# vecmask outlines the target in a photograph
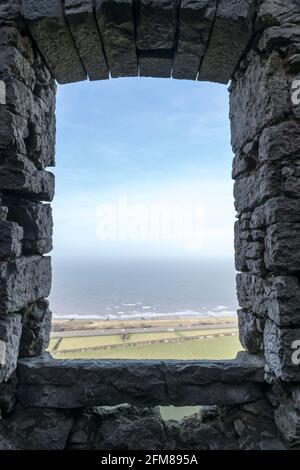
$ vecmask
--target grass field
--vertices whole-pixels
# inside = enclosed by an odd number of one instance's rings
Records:
[[[184,359],[231,359],[235,357],[238,351],[242,349],[237,335],[235,336],[225,336],[185,341],[174,343],[163,343],[139,346],[123,347],[105,350],[84,351],[69,352],[62,354],[59,350],[53,354],[55,358],[74,359],[78,358],[93,359]],[[83,338],[85,340],[90,338]]]
[[[132,334],[124,343],[120,335],[108,335],[81,337],[63,338],[58,347],[56,352],[69,351],[76,349],[87,349],[119,344],[121,345],[134,343],[138,342],[159,341],[177,339],[208,335],[215,334],[228,334],[233,333],[237,330],[235,329],[222,328],[224,329],[206,330],[180,331],[169,332],[141,333]],[[51,351],[57,342],[54,338],[51,342],[49,349]]]

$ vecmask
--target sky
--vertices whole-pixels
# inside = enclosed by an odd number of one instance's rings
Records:
[[[124,78],[98,82],[84,82],[58,87],[57,116],[56,181],[56,196],[53,204],[54,212],[54,239],[56,256],[68,255],[125,256],[229,258],[233,256],[233,226],[234,216],[231,173],[232,157],[230,142],[228,92],[226,86],[200,82],[138,78]]]

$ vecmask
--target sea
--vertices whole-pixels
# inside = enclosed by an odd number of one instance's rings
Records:
[[[176,259],[124,258],[102,257],[104,258],[67,257],[55,255],[52,260],[53,274],[52,292],[49,299],[54,318],[107,320],[134,319],[154,319],[178,316],[182,317],[186,316],[213,317],[235,316],[237,308],[235,281],[235,268],[232,260],[218,260],[183,258]]]

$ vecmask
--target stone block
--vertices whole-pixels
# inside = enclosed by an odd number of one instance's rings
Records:
[[[55,108],[52,96],[50,101],[47,105],[47,109],[43,109],[36,107],[34,98],[31,104],[28,101],[25,107],[26,99],[25,97],[22,106],[22,110],[15,109],[11,112],[9,106],[0,108],[1,129],[0,127],[0,152],[1,150],[0,162],[17,154],[27,157],[35,164],[38,169],[43,169],[48,166],[54,166],[55,162]],[[24,115],[19,115],[20,110]]]
[[[281,192],[281,183],[282,185],[280,169],[270,164],[265,164],[255,172],[247,176],[240,177],[235,181],[234,188],[235,207],[238,213],[243,213],[241,212],[252,210],[266,201],[266,199],[278,196]]]
[[[0,450],[64,450],[73,424],[73,419],[68,412],[62,410],[27,408],[17,405],[14,413],[4,419],[0,419]]]
[[[81,81],[86,79],[86,75],[75,47],[63,14],[60,0],[45,0],[41,2],[36,2],[36,0],[22,0],[22,9],[23,16],[36,43],[48,66],[56,80],[61,84]]]
[[[260,353],[263,349],[263,328],[262,330],[263,323],[260,319],[256,317],[253,313],[243,309],[239,309],[238,312],[239,338],[242,345],[250,354],[256,354]]]
[[[135,8],[136,30],[136,40],[137,48],[141,50],[153,50],[157,49],[172,50],[175,44],[177,28],[179,8],[179,4],[178,0],[136,0],[134,4]]]
[[[275,422],[277,427],[285,441],[288,445],[290,449],[295,448],[299,448],[300,444],[300,413],[295,408],[291,400],[287,400],[286,402],[281,404],[275,411]]]
[[[227,84],[232,76],[252,36],[255,10],[255,0],[219,0],[216,16],[210,36],[208,47],[200,68],[198,80],[209,81],[220,83]]]
[[[7,220],[8,208],[4,206],[0,206],[0,222],[6,221]]]
[[[280,328],[275,323],[267,319],[264,331],[264,346],[267,372],[272,374],[277,378],[281,379],[284,382],[294,382],[300,381],[300,365],[296,363],[294,359],[297,348],[294,348],[295,344],[295,341],[300,341],[300,328]]]
[[[16,156],[15,154],[26,156],[27,152],[26,145],[26,139],[28,138],[29,132],[28,123],[27,119],[21,116],[14,114],[4,107],[0,107],[0,117],[1,121],[0,132],[0,163],[3,163],[7,158]]]
[[[263,258],[264,248],[264,239],[255,239],[255,232],[247,230],[242,230],[242,225],[238,220],[234,227],[234,237],[235,255],[235,259],[236,267],[237,271],[251,271],[252,266],[251,261],[259,260]]]
[[[18,389],[18,396],[20,401],[27,406],[32,405],[42,407],[48,406],[62,408],[75,408],[87,406],[111,406],[121,404],[125,402],[139,406],[173,405],[182,406],[226,404],[237,404],[254,401],[261,395],[262,391],[264,361],[260,357],[242,354],[234,361],[112,361],[108,360],[100,361],[64,361],[54,360],[46,355],[36,358],[19,360],[20,385]]]
[[[23,230],[17,223],[5,221],[0,223],[0,260],[7,258],[13,258],[21,255],[22,250],[22,246]]]
[[[38,171],[34,164],[29,160],[18,155],[17,157],[8,159],[1,165],[0,163],[0,187],[2,191],[8,191],[33,200],[51,201],[54,196],[54,176],[52,173],[45,171]]]
[[[99,33],[93,10],[93,0],[83,0],[79,2],[76,0],[65,0],[64,4],[66,17],[79,54],[90,81],[91,80],[101,80],[109,78],[109,73],[104,55],[102,42]]]
[[[26,357],[39,356],[47,349],[50,340],[51,324],[51,312],[49,309],[49,304],[47,300],[41,299],[25,308],[22,312],[22,334],[20,342],[20,350],[19,357]]]
[[[122,405],[111,409],[104,409],[100,408],[88,410],[82,413],[72,429],[67,448],[74,450],[115,450],[125,450],[129,449],[150,450],[159,450],[163,448],[166,440],[165,431],[165,426],[158,409],[144,408],[137,408],[127,405]]]
[[[267,227],[277,223],[300,223],[300,201],[282,196],[280,197],[272,198],[268,200],[263,204],[255,208],[251,216],[250,225],[250,229],[259,229]]]
[[[256,25],[256,29],[259,30],[269,27],[282,24],[292,24],[300,22],[300,16],[298,0],[283,0],[285,1],[277,0],[264,0],[258,5],[257,14]]]
[[[49,257],[31,256],[16,258],[14,261],[0,262],[0,315],[5,315],[11,312],[17,312],[31,303],[36,302],[37,300],[49,296],[51,285],[51,261]]]
[[[259,153],[258,151],[259,161],[262,163],[266,161],[274,161],[289,157],[291,158],[299,158],[300,154],[300,133],[299,124],[293,121],[286,121],[279,124],[264,129],[259,139]]]
[[[15,41],[19,44],[12,46],[4,44],[0,51],[0,75],[2,80],[7,74],[11,74],[19,80],[21,81],[33,91],[35,87],[36,83],[36,77],[34,69],[32,66],[33,64],[22,54],[20,41]],[[2,34],[2,27],[1,32]],[[4,33],[5,36],[5,30]]]
[[[17,377],[16,373],[12,373],[8,381],[6,382],[2,382],[0,385],[0,412],[2,417],[4,413],[5,414],[10,413],[13,409],[15,405],[16,401],[17,383]]]
[[[144,77],[169,78],[171,77],[172,69],[173,58],[173,54],[168,52],[155,52],[140,51],[138,60],[139,66],[139,76]]]
[[[95,8],[96,16],[101,36],[110,73],[113,78],[122,77],[138,76],[138,69],[135,38],[135,30],[132,5],[132,0],[95,0]]]
[[[281,271],[285,272],[296,273],[300,271],[300,241],[299,237],[300,223],[277,223],[267,228],[265,243],[265,262],[267,269],[275,271]]]
[[[267,297],[265,290],[265,281],[258,276],[254,275],[251,273],[242,272],[244,273],[238,273],[236,278],[237,288],[237,294],[239,305],[244,309],[252,311],[255,315],[264,318],[266,317],[268,308]]]
[[[52,210],[49,204],[36,203],[23,200],[10,199],[5,200],[9,207],[8,220],[16,222],[23,228],[24,233],[22,243],[22,250],[24,254],[44,254],[50,252],[52,248],[53,221],[52,216]]]
[[[20,16],[20,10],[21,6],[20,4],[20,0],[3,0],[1,1],[0,10],[0,19],[11,20],[18,19]]]
[[[17,366],[17,362],[19,351],[19,346],[22,329],[21,318],[20,314],[14,314],[4,318],[0,316],[0,384],[8,381],[11,375],[15,370]]]
[[[254,139],[263,129],[277,121],[284,120],[291,107],[290,92],[288,78],[284,66],[283,61],[278,53],[274,51],[271,55],[265,58],[258,55],[252,50],[248,55],[246,60],[247,68],[238,73],[232,83],[230,97],[231,139],[234,152],[241,148],[248,142]]]
[[[175,54],[173,65],[172,77],[176,79],[189,79],[196,80],[201,62],[203,58],[208,45],[209,38],[216,12],[216,0],[182,0],[180,6],[178,33],[177,50]]]

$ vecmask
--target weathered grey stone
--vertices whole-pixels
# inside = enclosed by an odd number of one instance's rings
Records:
[[[0,314],[6,314],[9,312],[15,312],[36,301],[49,295],[51,286],[51,261],[49,257],[31,256],[17,258],[13,261],[9,261],[0,263]]]
[[[256,317],[253,313],[243,309],[238,310],[239,334],[240,342],[246,350],[250,353],[255,354],[260,353],[263,349],[263,338],[261,321]]]
[[[52,173],[45,171],[38,171],[32,162],[24,157],[18,156],[19,157],[7,159],[0,167],[0,184],[1,190],[11,191],[34,200],[38,200],[51,201],[54,196],[54,176]]]
[[[280,223],[278,224],[274,224],[267,228],[265,246],[265,263],[267,268],[271,270],[295,273],[300,272],[300,241],[299,237],[300,223],[286,223],[284,224]]]
[[[262,205],[255,208],[251,216],[250,225],[250,229],[260,229],[278,223],[300,223],[300,201],[282,196],[276,198],[272,198],[267,201]]]
[[[173,54],[168,52],[162,51],[164,52],[154,51],[155,52],[140,51],[138,60],[139,66],[139,76],[144,77],[170,78],[172,72]]]
[[[300,411],[300,386],[298,385],[296,385],[291,387],[291,398],[293,402],[293,407],[294,405],[295,410]]]
[[[0,206],[0,221],[2,222],[7,220],[8,208],[4,206]]]
[[[22,334],[20,342],[20,348],[19,357],[25,357],[38,356],[46,350],[49,344],[51,328],[51,312],[49,309],[49,304],[47,300],[42,299],[37,301],[36,303],[26,307],[22,313]]]
[[[287,121],[275,126],[268,127],[263,131],[259,140],[259,151],[258,153],[260,162],[278,160],[286,157],[299,158],[300,152],[300,131],[298,123],[291,121]]]
[[[0,318],[0,384],[3,382],[7,382],[12,374],[16,368],[19,350],[19,346],[22,328],[21,321],[21,316],[18,314],[14,314],[4,318]]]
[[[132,6],[132,0],[95,0],[95,8],[97,20],[111,76],[114,78],[128,76],[138,76],[138,70],[135,37],[135,31]]]
[[[295,353],[297,353],[297,348],[294,347],[296,342],[300,340],[300,328],[280,328],[275,323],[267,319],[264,331],[264,346],[267,370],[273,374],[278,378],[285,382],[300,381],[300,366],[294,361]]]
[[[54,140],[55,126],[55,96],[51,91],[44,100],[32,92],[30,88],[12,74],[8,74],[10,75],[4,78],[6,89],[6,107],[13,113],[23,117],[28,120],[28,130],[32,127],[35,132],[39,134],[48,131],[52,140]],[[53,164],[53,154],[47,155],[43,153],[40,157],[46,162],[45,166]],[[29,131],[28,132],[28,138],[30,138]]]
[[[91,361],[61,361],[51,359],[47,356],[31,359],[23,359],[19,361],[20,385],[18,395],[22,403],[27,405],[44,406],[63,408],[74,408],[88,406],[121,404],[125,402],[139,406],[166,405],[171,404],[181,406],[187,405],[238,404],[255,400],[262,394],[260,385],[263,381],[263,360],[255,356],[239,355],[235,361],[201,361],[197,362],[189,361]]]
[[[29,134],[28,125],[27,119],[21,116],[12,113],[5,108],[1,106],[0,111],[1,126],[0,129],[0,150],[1,154],[0,159],[1,165],[7,158],[12,157],[16,154],[26,156],[27,152],[26,145],[26,140]]]
[[[2,417],[4,415],[2,414],[10,413],[13,409],[15,405],[16,401],[17,383],[17,377],[15,372],[13,373],[12,373],[8,381],[6,382],[2,382],[0,385],[0,413]]]
[[[299,325],[300,317],[299,307],[300,297],[300,288],[297,276],[277,275],[272,275],[267,278],[263,279],[250,273],[243,272],[237,275],[237,288],[238,300],[241,307],[251,311],[257,316],[263,319],[267,316],[279,326],[287,327],[291,327]]]
[[[257,168],[258,164],[258,146],[256,140],[247,144],[241,149],[237,151],[233,160],[232,173],[232,178],[235,179],[239,176],[243,174],[250,174]]]
[[[264,128],[268,125],[283,119],[289,111],[291,104],[288,79],[284,69],[283,62],[280,56],[277,52],[273,52],[269,57],[263,58],[251,51],[247,57],[247,68],[237,73],[231,87],[230,102],[231,134],[231,139],[234,152],[251,140]]]
[[[26,86],[30,87],[30,88],[33,93],[36,83],[36,78],[32,62],[24,56],[21,51],[21,40],[18,41],[18,38],[14,38],[17,43],[18,44],[14,44],[14,40],[12,40],[13,46],[7,45],[2,42],[10,42],[10,37],[6,41],[1,40],[1,45],[7,47],[2,47],[0,51],[0,76],[4,79],[7,74],[11,73],[19,80],[23,82]],[[4,32],[5,36],[13,36],[13,33],[7,32],[14,28],[7,28]],[[1,27],[1,32],[3,31]]]
[[[299,25],[281,25],[268,28],[263,33],[258,45],[259,50],[262,52],[269,52],[273,50],[273,49],[282,50],[283,47],[287,47],[291,44],[296,43],[300,41],[300,29]]]
[[[21,0],[3,0],[1,1],[0,10],[0,19],[10,20],[19,18],[20,14],[20,6]]]
[[[178,33],[177,50],[175,54],[173,65],[172,77],[178,79],[189,79],[196,80],[200,64],[208,45],[209,37],[215,16],[216,12],[216,0],[182,0],[180,6]]]
[[[240,177],[235,181],[234,188],[235,207],[238,213],[253,209],[266,201],[266,199],[275,197],[280,194],[281,184],[282,184],[280,170],[273,165],[268,163],[259,168],[257,171],[247,176]]]
[[[252,311],[255,315],[264,318],[266,317],[267,313],[268,306],[267,301],[267,296],[265,290],[266,286],[264,280],[257,276],[250,273],[242,272],[244,273],[238,273],[236,278],[237,288],[237,293],[239,304],[242,308]]]
[[[264,399],[253,403],[247,404],[242,406],[240,412],[228,410],[228,415],[233,421],[235,430],[238,435],[239,443],[238,447],[242,450],[286,450],[286,446],[284,444],[274,423],[274,411],[268,400]]]
[[[275,411],[275,422],[282,436],[290,448],[298,447],[299,449],[300,443],[300,413],[295,408],[291,400],[289,400],[286,402],[281,404]]]
[[[23,16],[37,45],[53,75],[59,83],[67,83],[79,81],[86,79],[86,75],[76,50],[74,46],[73,41],[63,16],[60,0],[45,0],[37,2],[34,0],[22,0],[23,12]]]
[[[6,47],[8,47],[9,51],[11,47],[15,48],[18,52],[19,59],[21,60],[20,54],[32,67],[36,57],[39,55],[37,51],[33,52],[33,45],[31,40],[24,30],[22,29],[17,21],[6,21],[1,23],[1,31],[0,44],[3,46],[7,46],[1,50],[5,57],[6,54]],[[18,77],[26,83],[29,78],[22,76]],[[33,71],[28,73],[35,73],[34,69]],[[1,64],[1,65],[5,67],[5,64]],[[15,64],[15,61],[12,62]]]
[[[293,23],[300,23],[299,0],[264,0],[259,3],[257,11],[256,29],[263,29],[270,26]]]
[[[0,223],[0,260],[7,258],[13,258],[20,255],[22,250],[22,244],[21,244],[23,236],[23,230],[17,223],[5,221]]]
[[[97,80],[108,79],[109,73],[103,51],[103,47],[93,10],[93,0],[81,0],[79,3],[78,0],[65,0],[64,4],[66,17],[79,54],[90,81],[91,80]]]
[[[103,450],[107,449],[114,450],[163,450],[166,439],[164,425],[158,409],[137,408],[127,405],[122,405],[109,409],[104,409],[98,408],[84,412],[74,424],[68,443],[68,449],[81,450]]]
[[[0,450],[61,450],[65,449],[69,434],[73,424],[73,418],[66,412],[61,410],[28,408],[24,408],[18,405],[13,414],[6,418],[0,420]]]
[[[136,42],[138,49],[143,50],[163,49],[167,50],[173,49],[175,42],[177,29],[179,2],[178,0],[137,0],[134,4],[135,9],[136,29]]]
[[[50,252],[52,249],[52,237],[53,229],[52,210],[49,204],[36,203],[23,200],[18,200],[9,198],[5,200],[9,207],[8,220],[16,222],[23,228],[24,234],[22,241],[22,249],[24,254],[44,254]]]
[[[268,285],[266,288],[269,300],[268,303],[268,317],[272,320],[279,326],[286,327],[290,327],[299,326],[300,322],[300,312],[299,308],[300,300],[300,287],[298,278],[295,276],[275,276],[273,279],[272,285]]]
[[[263,258],[264,248],[264,233],[261,238],[257,238],[257,233],[254,232],[256,231],[242,230],[242,225],[239,220],[235,223],[234,230],[235,262],[237,271],[249,271],[252,267],[251,260],[259,260]]]
[[[201,65],[198,80],[217,82],[226,84],[232,76],[252,36],[255,7],[255,0],[220,0],[218,6],[215,20],[209,41],[209,45]]]

